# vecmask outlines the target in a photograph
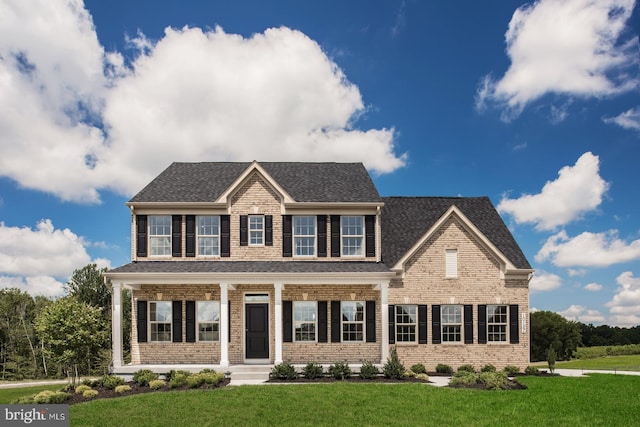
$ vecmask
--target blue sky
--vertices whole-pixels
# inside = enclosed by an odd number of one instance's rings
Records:
[[[363,161],[382,195],[490,196],[537,272],[531,283],[531,309],[554,310],[573,320],[625,326],[640,324],[640,205],[638,159],[640,155],[640,10],[632,0],[456,2],[380,1],[265,2],[44,0],[38,1],[0,0],[0,287],[18,287],[34,294],[56,296],[74,269],[91,262],[114,267],[130,260],[130,216],[124,202],[173,161]]]

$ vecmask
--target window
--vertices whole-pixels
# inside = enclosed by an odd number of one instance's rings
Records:
[[[417,318],[417,306],[413,305],[395,305],[396,325],[396,342],[416,342]]]
[[[487,338],[489,342],[507,342],[507,305],[487,305]]]
[[[295,216],[293,219],[293,235],[295,252],[295,256],[315,256],[316,225],[316,216]]]
[[[341,216],[341,223],[342,253],[342,256],[363,256],[363,243],[364,237],[363,216]]]
[[[365,302],[361,301],[344,301],[341,303],[342,321],[342,341],[364,341]]]
[[[149,216],[149,236],[150,256],[170,256],[172,252],[171,241],[171,216]]]
[[[316,339],[316,301],[294,301],[293,306],[294,336],[296,341],[310,341],[314,342]]]
[[[447,249],[445,255],[445,268],[446,272],[445,274],[446,278],[454,278],[458,277],[458,270],[457,249]]]
[[[462,306],[458,305],[443,305],[441,308],[441,318],[442,338],[442,342],[462,342]]]
[[[264,244],[264,216],[260,215],[249,215],[249,244],[252,246],[258,246]]]
[[[219,341],[219,318],[220,306],[219,301],[197,301],[197,317],[198,341]]]
[[[197,231],[198,251],[198,255],[203,256],[220,256],[220,249],[219,243],[220,235],[220,216],[197,216]]]
[[[163,301],[161,302],[150,302],[150,314],[151,336],[151,341],[162,342],[171,342],[172,303],[169,301]]]

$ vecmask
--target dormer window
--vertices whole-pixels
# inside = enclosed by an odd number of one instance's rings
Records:
[[[264,245],[264,215],[249,215],[249,246],[260,246]]]
[[[342,256],[363,256],[364,224],[364,216],[341,216],[341,240]]]
[[[172,217],[167,215],[168,216],[149,216],[149,240],[150,256],[171,256],[172,252],[171,231],[171,225]]]

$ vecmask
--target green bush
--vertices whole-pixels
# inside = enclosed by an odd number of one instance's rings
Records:
[[[83,384],[76,387],[75,392],[77,394],[83,394],[85,391],[93,389],[87,385],[85,385]]]
[[[213,370],[204,370],[197,374],[201,378],[202,384],[211,385],[216,385],[225,378],[223,373],[218,373]]]
[[[495,372],[497,371],[495,366],[492,364],[486,364],[481,368],[481,372]]]
[[[404,366],[400,361],[398,356],[396,347],[395,346],[390,349],[390,353],[385,364],[384,365],[382,371],[386,378],[400,379],[404,378],[404,374],[406,370]]]
[[[519,369],[517,366],[509,365],[507,366],[505,366],[504,371],[508,376],[512,376],[517,374],[519,373]]]
[[[40,392],[32,397],[33,403],[40,404],[59,404],[63,403],[71,397],[69,393],[58,391],[45,390]]]
[[[478,375],[474,372],[470,372],[466,370],[458,370],[452,377],[450,381],[450,385],[467,385],[476,384],[478,381]]]
[[[534,366],[527,366],[524,373],[527,375],[532,376],[536,376],[540,374],[540,372],[538,368]]]
[[[412,378],[416,376],[417,374],[411,370],[406,370],[404,373],[404,377],[407,378]]]
[[[379,373],[379,369],[372,363],[368,361],[367,361],[362,364],[360,368],[359,377],[363,379],[374,379]]]
[[[411,371],[412,371],[416,374],[426,373],[426,369],[424,365],[420,363],[419,363],[411,366]]]
[[[166,383],[166,381],[165,380],[157,379],[149,382],[149,387],[153,390],[157,390],[164,387]]]
[[[453,374],[453,370],[451,366],[450,365],[442,364],[438,364],[436,367],[436,372],[442,374],[449,374],[449,375]]]
[[[425,373],[418,373],[420,374],[416,374],[416,379],[427,382],[429,381],[429,376]]]
[[[186,378],[187,384],[190,388],[197,388],[201,386],[205,383],[205,381],[204,377],[200,374],[192,374]]]
[[[167,382],[170,382],[176,375],[187,376],[191,375],[191,371],[181,370],[171,370],[166,374],[164,375]]]
[[[336,362],[330,366],[328,370],[329,375],[336,379],[346,379],[350,378],[352,374],[352,371],[347,362]]]
[[[293,365],[287,362],[283,362],[274,366],[271,371],[270,377],[273,379],[292,380],[297,379],[298,375]]]
[[[481,372],[478,377],[478,382],[485,384],[486,388],[491,390],[508,389],[508,380],[507,375],[503,372]]]
[[[304,378],[309,379],[314,379],[322,376],[324,371],[322,366],[314,362],[310,362],[302,368],[302,374]]]
[[[86,399],[92,399],[98,396],[98,394],[99,394],[97,390],[89,389],[90,390],[85,390],[82,395]]]
[[[125,380],[120,377],[113,375],[104,375],[98,382],[104,387],[110,390],[113,390],[118,386],[125,384]]]
[[[187,372],[176,372],[168,383],[170,388],[179,388],[184,386],[187,385],[187,380],[191,375],[191,373]]]
[[[133,373],[133,381],[142,386],[147,386],[152,381],[158,379],[158,375],[150,370],[148,369],[142,369]]]
[[[547,361],[550,372],[553,373],[555,369],[556,359],[556,353],[553,347],[550,345],[548,350]]]
[[[123,384],[124,385],[119,385],[115,387],[115,392],[119,394],[122,394],[131,391],[131,387],[129,385]]]
[[[203,374],[218,374],[216,373],[218,372],[213,369],[209,368],[205,368],[198,373]]]
[[[469,364],[464,364],[459,367],[458,366],[457,372],[462,372],[460,371],[466,372],[475,373],[475,369],[473,365]]]

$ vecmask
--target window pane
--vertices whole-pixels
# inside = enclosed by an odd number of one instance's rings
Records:
[[[363,241],[364,237],[363,230],[363,216],[342,216],[341,219],[342,249],[342,256],[361,256],[363,253]]]
[[[296,301],[294,304],[294,321],[316,321],[316,303],[313,301],[304,302],[300,302]]]
[[[507,338],[507,305],[489,305],[487,308],[487,337],[489,342],[506,342]]]
[[[259,215],[250,215],[249,218],[249,241],[250,245],[262,245],[263,243],[264,217],[265,216]]]
[[[164,322],[171,321],[171,302],[167,301],[163,302],[150,302],[150,320],[155,321]]]
[[[293,216],[293,236],[295,252],[295,256],[311,256],[315,255],[315,216]]]

